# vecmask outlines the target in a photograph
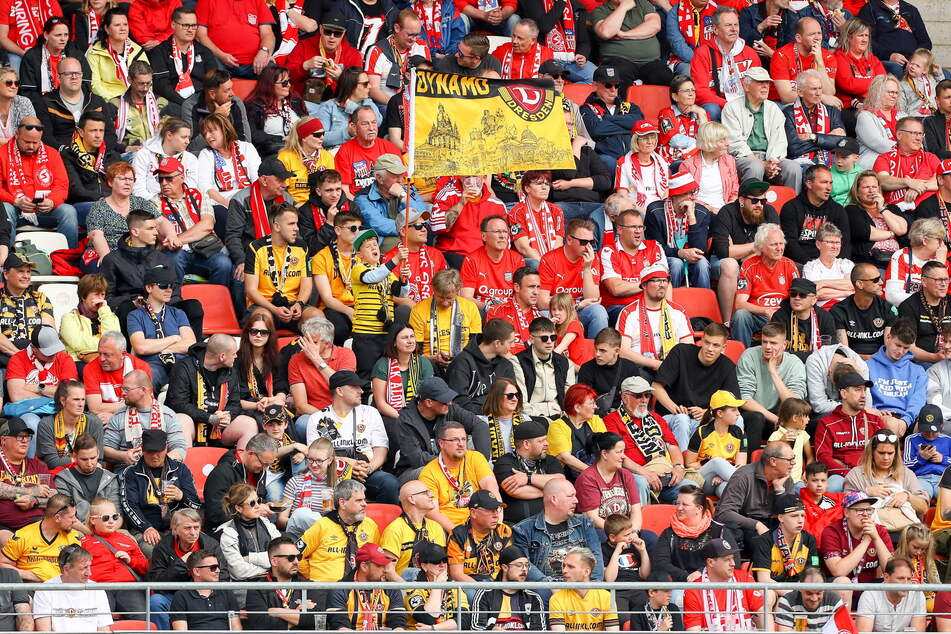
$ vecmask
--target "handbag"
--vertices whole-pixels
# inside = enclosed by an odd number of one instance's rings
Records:
[[[119,562],[131,573],[137,582],[143,582],[143,577],[138,573],[126,562],[116,557]],[[93,534],[91,536],[98,540],[101,543],[115,556],[117,555],[117,550],[107,541],[97,535]]]
[[[34,266],[33,275],[48,276],[53,275],[53,265],[50,255],[42,251],[28,239],[23,239],[16,242],[14,249],[22,258]]]
[[[617,363],[618,368],[616,374],[612,387],[609,391],[596,397],[595,402],[597,409],[597,414],[602,417],[606,416],[613,408],[614,399],[617,392],[621,377],[622,358],[618,358]]]

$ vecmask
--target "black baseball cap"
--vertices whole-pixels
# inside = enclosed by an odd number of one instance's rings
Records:
[[[35,431],[28,426],[26,424],[20,417],[12,417],[4,420],[0,425],[0,436],[16,436],[24,432],[34,435]]]
[[[490,510],[496,510],[504,505],[494,492],[484,489],[480,489],[471,496],[468,506],[469,510],[480,508]]]
[[[287,413],[284,407],[278,404],[272,404],[267,406],[266,406],[263,412],[262,421],[265,425],[272,421],[288,422],[288,418]]]
[[[717,558],[727,556],[734,556],[738,550],[729,543],[729,542],[721,538],[710,539],[702,548],[701,552],[702,558]]]
[[[547,435],[547,431],[542,423],[532,420],[528,420],[516,425],[513,431],[513,436],[515,441],[532,439]]]
[[[288,170],[281,161],[274,157],[270,157],[263,160],[258,170],[258,175],[271,175],[284,180],[294,177],[294,173]]]
[[[344,32],[346,29],[346,20],[342,13],[338,11],[333,11],[329,13],[325,13],[321,19],[321,26],[326,30]]]
[[[739,190],[739,194],[743,196],[760,196],[766,192],[770,187],[769,183],[762,181],[753,179],[751,180],[747,180],[742,183]]]
[[[550,59],[542,63],[539,67],[538,74],[558,75],[565,72],[565,67],[559,60]]]
[[[800,496],[796,494],[782,494],[775,497],[772,507],[772,515],[775,516],[794,512],[804,510],[804,504]]]
[[[917,430],[919,433],[924,432],[939,432],[943,421],[943,417],[942,412],[939,406],[932,404],[926,404],[921,409],[917,418]]]
[[[142,432],[142,443],[141,447],[143,451],[164,451],[167,447],[167,436],[166,432],[160,429],[147,429]]]
[[[348,386],[364,387],[364,383],[354,371],[350,370],[339,370],[333,373],[328,382],[331,393],[339,387]]]
[[[620,82],[620,73],[615,66],[608,64],[604,64],[596,69],[593,74],[593,81],[601,83],[607,83]]]
[[[169,268],[163,265],[159,265],[146,270],[144,276],[144,285],[157,284],[174,284],[177,280],[176,274]]]
[[[873,383],[870,381],[865,379],[859,374],[855,372],[849,372],[839,376],[836,386],[839,389],[861,386],[868,388],[872,387]]]
[[[443,403],[449,403],[458,397],[458,393],[451,389],[442,378],[436,377],[430,377],[422,381],[417,391],[417,398],[419,401],[428,399]]]
[[[35,263],[22,259],[16,252],[10,252],[3,265],[4,270],[10,270],[27,266],[32,269],[36,267]]]
[[[448,561],[448,556],[445,548],[428,540],[424,540],[416,543],[413,549],[413,558],[417,559],[419,563],[423,563],[436,564]]]
[[[844,137],[838,141],[833,149],[834,153],[846,156],[854,154],[860,154],[860,148],[856,139],[849,137]]]
[[[817,292],[816,284],[807,278],[799,277],[794,279],[793,279],[790,285],[790,291],[796,291],[801,293],[814,294]]]

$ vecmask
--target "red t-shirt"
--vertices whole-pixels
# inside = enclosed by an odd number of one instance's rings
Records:
[[[441,252],[433,247],[424,246],[417,250],[409,252],[410,276],[408,297],[417,303],[431,297],[433,293],[432,284],[432,278],[437,272],[446,268],[445,259]],[[385,254],[382,261],[386,263],[393,259],[398,252],[398,247],[395,247]],[[423,267],[422,254],[426,255],[426,263]]]
[[[6,17],[9,27],[8,38],[13,42],[25,50],[35,45],[39,36],[42,35],[44,23],[51,17],[56,16],[62,17],[63,13],[58,0],[49,0],[50,9],[48,12],[43,9],[46,5],[46,0],[0,0],[0,14]],[[31,33],[27,31],[21,32],[21,25],[25,25],[28,20],[27,15],[20,15],[21,9],[31,12],[34,27]]]
[[[445,213],[461,199],[461,192],[450,185],[440,190],[434,198],[431,223],[436,234],[436,247],[443,252],[466,254],[476,250],[482,246],[479,228],[483,219],[492,215],[506,216],[505,205],[491,194],[491,190],[483,190],[482,196],[477,200],[468,200],[463,206],[455,222],[449,228],[445,227]]]
[[[13,355],[8,362],[6,380],[17,379],[22,379],[29,385],[36,385],[40,383],[57,385],[59,382],[70,379],[78,379],[78,373],[75,362],[65,350],[56,354],[51,365],[48,370],[35,366],[28,356],[27,349],[23,349]]]
[[[372,170],[376,159],[383,154],[403,155],[401,150],[391,142],[378,137],[370,148],[364,148],[354,138],[341,145],[334,159],[335,168],[341,175],[342,184],[353,194],[374,182]]]
[[[500,300],[514,295],[513,278],[514,272],[519,268],[525,265],[524,258],[514,250],[506,249],[498,262],[492,261],[484,246],[467,255],[461,269],[461,276],[464,288],[475,288],[474,300],[485,303],[492,299]]]
[[[291,386],[298,383],[304,383],[306,390],[308,403],[319,410],[326,408],[331,402],[328,381],[302,351],[292,356],[288,369],[288,381]],[[328,361],[328,366],[334,370],[346,369],[356,371],[356,360],[353,351],[347,348],[335,346],[332,358]]]
[[[506,42],[491,53],[503,66],[502,79],[526,79],[537,78],[539,67],[544,62],[553,58],[553,50],[541,43],[536,44],[528,53],[519,53],[514,51],[511,42]],[[511,50],[511,68],[507,77],[505,65],[506,56]]]
[[[685,628],[700,627],[705,629],[707,625],[705,615],[706,607],[703,600],[703,591],[699,589],[687,589],[684,595],[683,616]],[[742,599],[744,610],[749,615],[762,612],[764,601],[763,590],[743,590]],[[734,581],[741,583],[751,583],[756,582],[749,572],[739,569],[734,569]],[[727,608],[726,590],[713,590],[718,609],[725,612]],[[697,578],[693,583],[700,583],[702,578]]]
[[[511,353],[516,355],[528,346],[530,339],[529,326],[532,320],[542,315],[535,307],[524,311],[517,304],[514,297],[510,296],[506,301],[500,304],[495,304],[487,310],[486,321],[495,318],[505,319],[515,327],[515,341],[512,346]]]
[[[905,155],[896,150],[880,154],[873,165],[873,170],[877,173],[883,172],[895,177],[910,177],[925,181],[930,179],[938,173],[940,166],[940,161],[935,154],[921,150],[915,154]],[[902,188],[884,193],[886,204],[898,204],[904,201],[907,188]],[[916,206],[935,194],[935,191],[929,191],[920,195],[915,201]]]
[[[577,495],[577,513],[584,513],[590,510],[598,509],[600,518],[606,518],[612,514],[630,515],[632,505],[639,504],[640,500],[636,483],[631,472],[623,468],[617,470],[610,482],[605,482],[596,466],[591,466],[584,470],[578,477],[575,483]]]
[[[759,306],[774,308],[778,308],[782,300],[788,297],[791,281],[799,276],[795,263],[784,256],[770,268],[763,261],[760,255],[755,255],[746,260],[741,268],[738,284],[738,294],[749,294],[748,301]]]
[[[539,267],[539,272],[542,289],[547,290],[553,295],[560,292],[567,292],[575,298],[581,298],[583,289],[582,264],[581,258],[575,261],[569,260],[565,254],[564,246],[546,254],[541,260]],[[599,260],[595,258],[591,267],[593,279],[596,284],[600,282],[601,272]]]
[[[558,339],[558,344],[569,334],[573,334],[576,336],[568,346],[565,356],[571,361],[579,366],[591,359],[591,351],[586,341],[583,327],[576,317],[573,321],[569,322],[565,335]]]
[[[274,24],[274,18],[264,0],[199,0],[196,7],[197,23],[207,28],[209,37],[218,48],[234,56],[241,65],[251,64],[261,45],[260,25]]]
[[[802,57],[797,54],[796,43],[792,42],[775,51],[770,64],[770,74],[773,80],[784,80],[794,82],[802,71],[815,68],[815,56]],[[822,56],[825,66],[825,73],[834,84],[838,61],[834,53],[822,48]]]
[[[555,242],[555,240],[559,235],[564,241],[565,233],[565,221],[563,211],[558,205],[551,203],[547,204],[548,211],[546,215],[544,210],[532,210],[526,201],[515,205],[509,212],[510,223],[512,230],[512,243],[523,237],[528,239],[530,247],[534,248],[543,256]],[[542,244],[539,243],[538,237],[542,237]]]
[[[828,525],[822,533],[820,552],[824,562],[830,558],[845,557],[849,555],[859,543],[859,539],[852,539],[851,543],[841,520]],[[867,549],[859,565],[861,569],[856,579],[854,571],[848,575],[852,580],[861,583],[869,583],[878,578],[877,569],[880,563],[873,543]],[[877,524],[876,528],[884,543],[888,548],[890,553],[893,549],[893,545],[887,530],[882,526]]]
[[[625,305],[631,302],[631,296],[618,297],[611,295],[604,283],[606,280],[614,278],[629,282],[639,283],[641,271],[647,266],[657,263],[661,263],[666,267],[666,256],[656,241],[643,239],[636,252],[632,255],[611,243],[605,242],[606,246],[601,249],[599,258],[603,272],[601,278],[601,296],[603,305]]]
[[[645,465],[648,461],[644,454],[634,441],[626,426],[623,422],[618,411],[614,411],[604,418],[604,423],[607,431],[619,434],[625,442],[625,455],[638,465]],[[663,417],[651,411],[651,415],[657,423],[661,436],[662,444],[677,445],[677,441]],[[632,417],[632,421],[640,426],[640,421]],[[654,433],[651,437],[657,437]]]
[[[86,365],[83,371],[83,379],[87,396],[91,394],[99,394],[103,403],[115,403],[123,399],[122,387],[123,377],[132,370],[141,370],[146,372],[151,379],[151,368],[147,363],[136,357],[124,353],[124,366],[112,372],[104,371],[98,358]]]

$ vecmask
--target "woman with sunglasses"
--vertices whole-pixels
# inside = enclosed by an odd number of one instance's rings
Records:
[[[846,208],[853,242],[851,258],[856,263],[870,263],[882,268],[886,267],[892,254],[908,245],[907,235],[909,226],[908,217],[894,205],[886,204],[878,178],[874,171],[867,170],[860,173],[853,182],[849,194],[851,203]]]
[[[280,364],[276,327],[270,312],[262,309],[254,311],[247,319],[241,333],[236,366],[238,370],[241,405],[244,414],[250,416],[261,423],[264,409],[269,405],[276,404],[282,407],[286,406],[286,395],[288,391],[286,371]]]
[[[86,59],[91,70],[91,84],[93,92],[107,101],[111,101],[126,93],[130,85],[129,65],[137,59],[148,61],[145,51],[129,37],[129,22],[126,9],[117,7],[108,10],[103,16],[102,24],[97,36],[97,42],[86,52]]]
[[[885,501],[885,507],[902,509],[907,502],[920,519],[930,507],[930,495],[924,491],[914,472],[904,466],[898,436],[890,430],[882,430],[875,433],[863,451],[859,464],[850,470],[845,479],[844,486],[845,491],[863,491],[868,495]],[[910,517],[908,523],[914,522]]]
[[[483,412],[486,417],[489,430],[491,454],[491,460],[496,461],[507,453],[515,450],[514,429],[523,422],[531,419],[522,413],[523,401],[521,392],[515,381],[506,377],[498,377],[491,385],[484,401]]]
[[[90,579],[97,583],[131,583],[142,581],[148,572],[150,564],[135,540],[126,531],[122,531],[122,517],[113,501],[103,497],[97,497],[91,503],[87,520],[88,533],[82,540],[81,545],[93,555],[92,573]],[[122,613],[124,618],[133,619],[142,619],[146,610],[146,593],[135,590],[112,591],[107,594],[112,611]]]
[[[301,205],[307,202],[310,195],[310,174],[334,168],[334,157],[323,146],[325,132],[321,120],[315,117],[303,116],[296,123],[288,134],[283,148],[278,153],[277,157],[286,168],[295,174],[287,184],[286,188],[293,198],[296,205]]]
[[[106,171],[106,182],[110,190],[110,194],[93,203],[86,220],[86,226],[89,243],[83,259],[86,272],[97,272],[103,257],[117,247],[119,240],[129,231],[126,218],[131,210],[141,210],[159,219],[160,213],[150,201],[132,194],[136,178],[134,169],[129,163],[118,161],[109,166]]]
[[[217,206],[226,208],[234,195],[257,180],[261,159],[255,147],[250,143],[240,140],[229,116],[215,112],[204,118],[201,123],[201,132],[207,145],[198,155],[198,189],[210,197]]]
[[[264,68],[259,75],[257,83],[251,93],[245,101],[248,119],[252,133],[252,141],[262,158],[276,155],[284,146],[288,135],[299,118],[308,114],[304,102],[298,97],[291,95],[289,72],[286,67],[272,65]]]
[[[547,252],[559,249],[564,245],[565,233],[565,215],[558,205],[547,203],[552,187],[552,176],[549,170],[531,170],[524,173],[521,180],[521,188],[525,199],[513,207],[508,213],[513,229],[513,246],[522,256],[537,263]]]
[[[58,69],[59,62],[65,57],[71,57],[80,61],[84,79],[90,78],[90,71],[84,55],[85,49],[70,41],[70,28],[67,19],[59,16],[55,16],[48,19],[44,25],[42,34],[35,45],[25,52],[20,66],[21,92],[25,95],[33,94],[44,95],[57,89],[60,84]]]
[[[422,355],[418,354],[414,329],[404,323],[397,323],[389,332],[383,356],[376,362],[371,373],[374,405],[380,413],[388,429],[395,426],[400,410],[415,397],[417,389],[422,381],[434,375],[432,363]]]
[[[80,49],[85,50],[92,46],[96,41],[104,15],[108,10],[117,6],[117,0],[82,0],[81,11],[73,16],[73,39]]]
[[[891,74],[877,76],[871,81],[863,107],[856,118],[856,136],[861,149],[859,164],[864,169],[871,169],[880,154],[889,152],[896,147],[897,122],[906,116],[904,100],[898,79]]]
[[[326,136],[324,142],[326,148],[331,149],[339,146],[352,138],[348,128],[350,115],[355,109],[361,106],[371,106],[376,114],[378,126],[383,126],[383,120],[378,108],[373,100],[369,98],[369,81],[367,73],[357,66],[351,66],[343,69],[337,84],[337,90],[334,98],[323,102],[317,106],[315,114],[322,122]]]
[[[259,499],[255,488],[243,481],[231,485],[221,501],[222,506],[232,519],[221,525],[216,532],[224,559],[233,581],[255,580],[264,576],[270,567],[267,546],[272,539],[280,536],[280,532],[266,517],[269,513],[267,506]],[[244,591],[240,591],[239,602],[243,603]]]
[[[104,424],[96,415],[86,412],[86,397],[84,384],[77,380],[66,380],[59,383],[53,398],[55,413],[41,419],[37,428],[36,440],[37,444],[36,455],[51,469],[65,467],[73,463],[73,445],[78,437],[87,434],[94,438],[101,448],[104,430]],[[100,460],[102,457],[102,448],[100,450]]]
[[[18,94],[20,84],[15,70],[4,65],[0,70],[0,145],[5,145],[15,134],[22,119],[36,116],[33,104],[29,98]]]
[[[551,422],[548,429],[549,454],[554,456],[567,468],[566,473],[569,479],[574,481],[578,475],[594,463],[598,456],[589,452],[586,444],[593,434],[607,431],[603,421],[595,412],[597,408],[596,400],[597,394],[591,387],[584,384],[577,383],[568,388],[564,396],[563,413],[561,417]]]
[[[334,449],[331,441],[326,438],[318,438],[309,445],[306,454],[307,471],[293,476],[285,485],[282,501],[284,508],[276,519],[277,526],[299,539],[310,526],[333,509],[333,490],[337,483],[344,478],[338,475]]]

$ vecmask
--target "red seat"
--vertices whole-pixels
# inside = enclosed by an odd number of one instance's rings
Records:
[[[376,523],[380,533],[388,526],[390,522],[397,518],[402,512],[402,507],[395,505],[374,503],[366,505],[366,517],[373,519]]]
[[[744,343],[731,339],[727,341],[727,342],[723,353],[735,363],[737,363],[741,355],[746,349]]]
[[[154,623],[142,620],[120,620],[114,622],[109,626],[109,630],[115,632],[135,632],[154,631],[159,629]]]
[[[219,334],[240,335],[241,329],[232,303],[232,299],[229,289],[225,286],[213,284],[187,284],[182,286],[182,299],[194,299],[200,302],[205,309],[203,328],[204,334]]]
[[[712,289],[691,287],[679,287],[673,289],[672,296],[673,301],[684,308],[688,320],[697,317],[705,317],[716,323],[723,323],[723,319],[718,305],[716,293]],[[701,336],[696,331],[693,336]]]
[[[670,526],[670,521],[675,511],[676,507],[670,504],[649,504],[642,507],[642,528],[653,532],[658,535]]]
[[[749,462],[751,464],[757,462],[760,458],[763,450],[761,449],[756,449],[756,450],[752,452]]]
[[[203,500],[203,491],[208,476],[220,459],[227,451],[227,449],[218,447],[193,447],[188,450],[186,456],[185,463],[193,477],[198,497]]]
[[[587,98],[594,90],[592,85],[588,84],[580,84],[566,83],[564,87],[563,96],[567,98],[579,106],[583,104]]]
[[[254,80],[234,78],[232,80],[234,96],[243,101],[248,97],[255,87],[256,81]]]
[[[780,213],[783,206],[790,200],[796,197],[796,192],[790,187],[772,185],[767,191],[765,195],[769,204],[773,206],[778,214]]]
[[[633,104],[637,105],[643,114],[644,119],[655,125],[657,124],[660,111],[671,105],[670,92],[668,87],[645,85],[636,85],[629,88],[627,95],[627,100]]]

